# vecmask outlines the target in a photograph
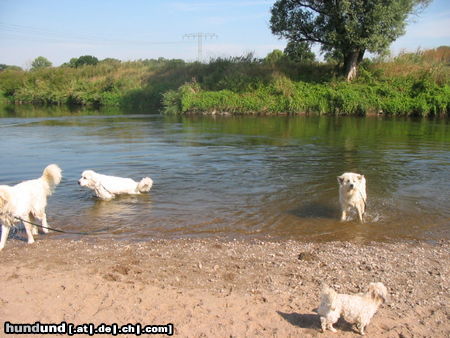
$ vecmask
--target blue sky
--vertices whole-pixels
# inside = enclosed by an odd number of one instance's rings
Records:
[[[168,58],[179,58],[188,61],[197,60],[197,38],[182,38],[185,34],[201,32],[206,33],[213,33],[218,36],[203,41],[203,60],[218,57],[239,56],[253,51],[257,57],[263,57],[274,49],[284,49],[286,42],[272,35],[269,27],[270,9],[275,0],[240,0],[236,1],[206,0],[183,1],[173,0],[160,1],[156,0],[96,0],[0,0],[0,63],[19,66],[27,68],[36,56],[44,56],[56,66],[82,55],[93,55],[100,59],[111,57],[123,60],[132,60],[163,57]],[[407,34],[393,43],[391,50],[395,55],[401,50],[414,51],[418,49],[434,48],[441,45],[450,45],[450,0],[434,0],[423,13],[409,19]]]

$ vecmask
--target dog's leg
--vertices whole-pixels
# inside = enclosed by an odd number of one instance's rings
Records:
[[[2,230],[0,242],[0,249],[1,251],[4,247],[10,230],[10,227],[2,224]]]
[[[34,239],[32,231],[32,226],[33,225],[29,224],[29,216],[25,216],[27,217],[23,217],[24,222],[21,223],[23,223],[27,234],[28,240],[28,244],[31,244],[35,242]]]
[[[97,184],[94,189],[97,196],[98,197],[103,200],[110,200],[114,198],[115,196],[114,194],[110,192],[101,184]]]
[[[320,318],[321,324],[321,329],[323,333],[326,331],[327,323],[326,318],[321,316]]]
[[[42,231],[47,234],[50,231],[47,229],[48,225],[46,215],[45,211],[44,213],[43,211],[42,213],[34,215],[41,223],[42,227]],[[37,231],[37,227],[33,227],[36,228]]]
[[[33,235],[37,235],[39,234],[38,229],[38,227],[34,225],[31,225],[31,230]]]
[[[357,206],[358,217],[361,223],[364,223],[363,217],[364,213],[363,207],[364,208],[363,206],[362,209],[360,205],[358,208]]]
[[[43,232],[47,234],[49,232],[48,225],[45,211],[43,214],[43,215],[41,223],[42,223],[43,229],[42,227]]]
[[[328,323],[328,329],[333,332],[337,332],[337,330],[333,327],[333,323]]]
[[[344,209],[346,208],[342,209],[341,219],[339,219],[343,222],[344,220],[345,222],[347,217],[346,213],[346,209]]]
[[[359,321],[356,325],[356,327],[360,334],[362,335],[366,334],[364,332],[364,324],[360,322]]]

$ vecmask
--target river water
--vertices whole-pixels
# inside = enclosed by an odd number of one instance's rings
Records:
[[[56,163],[63,169],[63,180],[49,200],[47,211],[50,226],[70,231],[92,231],[106,227],[108,231],[94,235],[108,238],[144,241],[152,239],[215,236],[230,238],[264,238],[315,241],[348,240],[361,242],[423,239],[432,241],[450,237],[450,124],[445,120],[418,120],[340,117],[178,117],[155,115],[147,115],[8,117],[0,118],[0,184],[15,184],[23,180],[38,177],[47,164]],[[92,169],[102,173],[139,179],[147,175],[155,181],[150,193],[137,196],[123,196],[111,201],[98,201],[89,190],[78,187],[77,180],[84,169]],[[338,186],[336,177],[346,171],[363,173],[367,179],[368,211],[365,225],[355,221],[339,222]],[[54,233],[49,236],[77,238],[81,236]]]

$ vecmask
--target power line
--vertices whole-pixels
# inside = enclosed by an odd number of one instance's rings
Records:
[[[178,40],[179,41],[153,41],[142,38],[136,40],[115,38],[110,38],[94,35],[81,35],[68,31],[57,31],[35,27],[11,24],[0,22],[0,39],[10,39],[28,41],[41,41],[57,43],[77,41],[77,42],[114,45],[123,44],[135,44],[140,45],[144,44],[151,45],[178,44],[182,44],[186,42]]]
[[[208,37],[212,39],[213,38],[218,38],[218,36],[214,33],[203,33],[199,32],[197,33],[193,33],[185,34],[183,35],[183,39],[186,38],[197,38],[198,44],[198,52],[197,61],[200,62],[202,61],[202,43],[204,38],[206,40]]]

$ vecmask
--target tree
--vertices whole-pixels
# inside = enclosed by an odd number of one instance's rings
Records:
[[[315,56],[314,52],[312,52],[310,48],[309,43],[305,42],[301,42],[289,41],[287,45],[284,50],[285,55],[290,59],[296,62],[311,62],[315,60]]]
[[[277,62],[283,58],[284,56],[283,52],[282,51],[278,49],[274,49],[272,52],[268,53],[264,61],[268,63],[273,64]]]
[[[31,70],[35,70],[43,68],[51,67],[52,65],[52,64],[49,60],[42,56],[39,56],[33,60],[31,66]]]
[[[95,57],[90,55],[86,55],[84,56],[80,56],[75,62],[75,66],[78,67],[85,65],[95,65],[100,61]]]
[[[271,18],[270,22],[272,33],[291,42],[298,43],[302,42],[317,43],[321,45],[322,52],[329,53],[333,55],[341,55],[343,64],[342,71],[348,81],[352,80],[356,75],[357,68],[364,56],[365,52],[380,53],[386,50],[390,44],[405,32],[406,20],[408,15],[426,6],[432,0],[298,0],[277,0],[271,10]]]
[[[99,63],[99,61],[96,57],[89,55],[84,55],[86,56],[81,56],[78,58],[71,58],[69,62],[68,63],[64,63],[63,66],[69,66],[67,67],[77,68],[84,65],[95,65]]]

